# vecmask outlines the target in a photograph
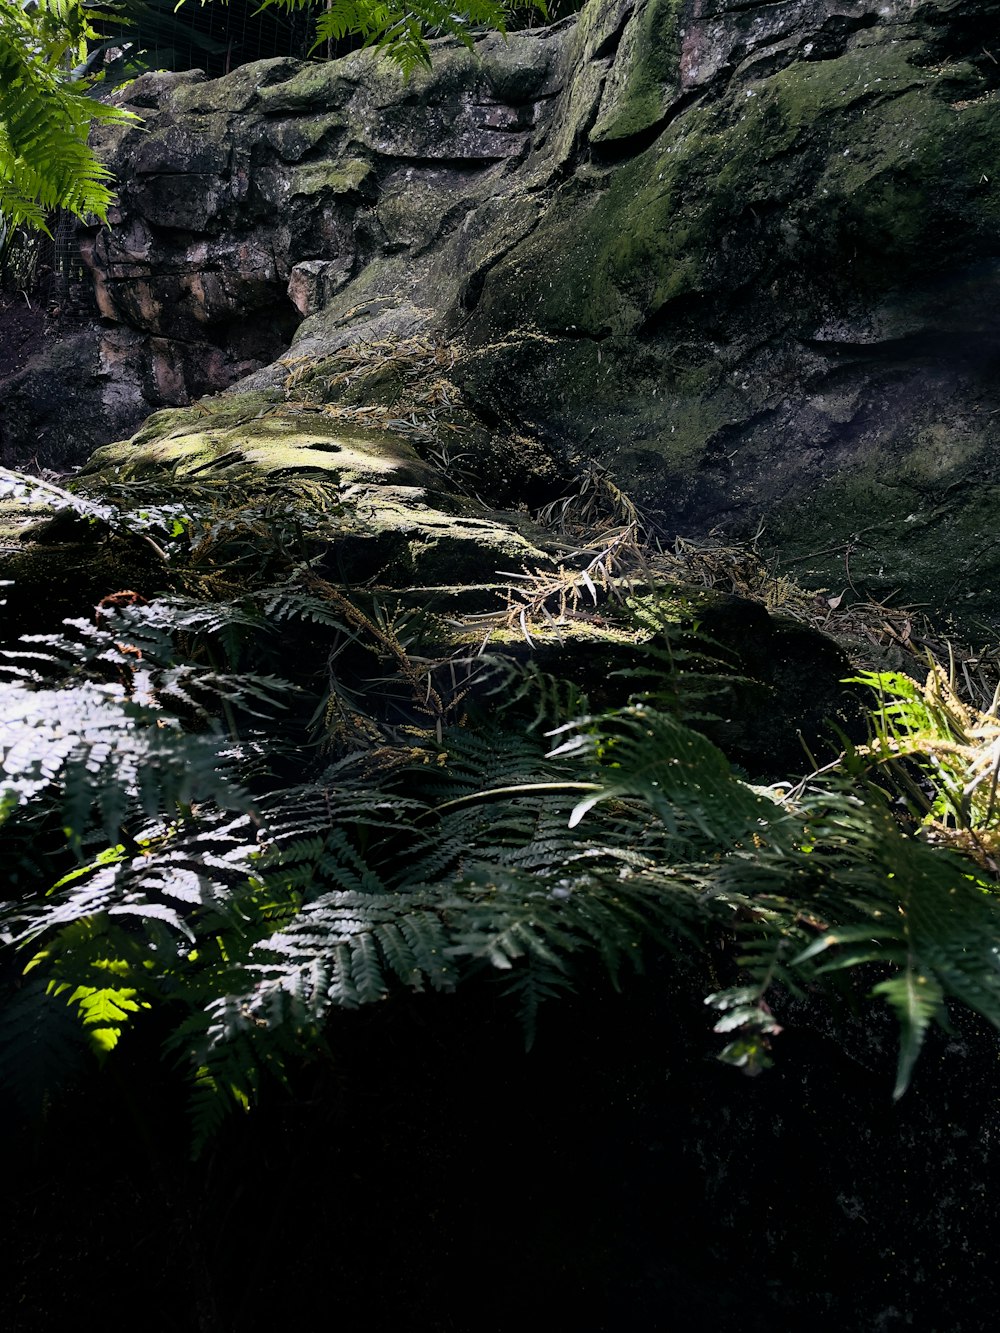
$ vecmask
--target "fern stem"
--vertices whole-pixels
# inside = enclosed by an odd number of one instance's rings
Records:
[[[589,782],[551,782],[549,783],[525,783],[488,789],[463,796],[434,807],[430,813],[439,813],[510,796],[533,794],[540,795],[576,792],[598,792],[605,789],[601,784]]]
[[[169,557],[166,551],[150,536],[146,533],[133,533],[146,541],[160,559],[165,563],[169,563]]]

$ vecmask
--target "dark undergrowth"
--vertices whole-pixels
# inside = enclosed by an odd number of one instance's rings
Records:
[[[846,742],[819,771],[756,783],[726,755],[726,722],[754,692],[727,650],[676,616],[677,588],[610,578],[592,589],[596,620],[626,644],[613,703],[606,659],[593,685],[544,672],[528,651],[510,657],[447,647],[444,622],[329,580],[319,553],[330,506],[246,496],[237,509],[73,495],[45,482],[10,479],[14,494],[42,495],[108,555],[143,551],[152,584],[106,595],[95,612],[8,643],[3,690],[4,1013],[0,1027],[13,1209],[5,1239],[4,1327],[29,1331],[111,1315],[151,1328],[260,1329],[322,1312],[382,1329],[515,1330],[528,1320],[581,1329],[907,1328],[973,1330],[992,1278],[980,1268],[996,1234],[988,1187],[996,1119],[997,708],[965,699],[947,673],[868,675],[856,684],[872,701],[868,741]]]

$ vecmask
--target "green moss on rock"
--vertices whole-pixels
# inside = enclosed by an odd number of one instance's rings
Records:
[[[298,481],[313,480],[335,488],[336,502],[324,505],[330,573],[350,583],[378,579],[402,584],[481,584],[494,578],[498,569],[546,566],[552,561],[540,544],[541,536],[524,517],[492,510],[475,500],[449,494],[442,474],[420,458],[409,441],[395,432],[334,420],[322,412],[275,406],[266,395],[242,394],[218,397],[192,407],[157,413],[133,439],[98,449],[80,475],[80,487],[96,496],[110,483],[127,509],[129,484],[138,484],[137,503],[149,495],[149,484],[165,487],[174,503],[183,503],[185,484],[231,485],[241,493],[279,495],[286,486],[292,494]]]
[[[197,475],[206,481],[221,476],[243,480],[319,472],[341,486],[385,482],[415,486],[436,484],[439,474],[422,462],[408,441],[390,432],[342,426],[319,412],[285,415],[276,410],[220,426],[211,416],[199,425],[186,412],[181,423],[167,415],[170,428],[165,435],[149,435],[148,424],[143,438],[114,444],[95,452],[83,473],[86,478],[119,482],[166,475],[178,481]]]
[[[486,294],[497,319],[515,326],[522,302],[515,288],[526,269],[544,265],[548,280],[525,301],[540,328],[632,333],[657,311],[680,299],[739,287],[773,273],[780,286],[824,256],[831,281],[877,291],[947,252],[951,239],[947,226],[996,169],[997,125],[992,99],[955,106],[956,71],[914,66],[920,45],[874,32],[867,43],[832,60],[793,63],[766,79],[735,87],[726,98],[691,108],[670,124],[654,146],[618,169],[601,195],[579,190],[518,251],[509,275],[501,264]],[[1000,191],[977,206],[979,230],[1000,219]],[[653,112],[607,123],[600,135],[633,133]],[[673,58],[661,35],[656,48],[665,63],[649,76],[649,88],[659,88]],[[666,23],[667,8],[643,7],[648,22]],[[959,86],[974,94],[982,80],[971,68]]]
[[[651,0],[635,7],[622,35],[619,53],[606,85],[597,119],[588,137],[593,144],[611,143],[645,131],[659,121],[671,96],[676,93],[679,82],[678,58],[680,49],[679,28],[682,0]]]
[[[329,162],[312,163],[295,168],[290,174],[290,191],[292,195],[304,195],[308,196],[326,193],[332,196],[362,193],[373,176],[373,166],[368,160],[357,158],[347,158]]]

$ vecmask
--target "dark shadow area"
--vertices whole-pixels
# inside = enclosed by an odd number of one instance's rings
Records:
[[[8,1167],[2,1318],[8,1333],[31,1333],[143,1311],[143,1328],[223,1330],[287,1327],[301,1318],[429,1333],[512,1333],[529,1325],[612,1333],[646,1327],[700,1333],[767,1333],[778,1328],[985,1331],[996,1300],[997,1209],[989,1184],[996,1166],[997,1037],[964,1013],[952,1039],[932,1042],[910,1095],[891,1103],[891,1025],[839,1016],[837,1042],[824,1031],[831,1021],[806,1004],[789,1004],[775,1069],[752,1081],[713,1061],[709,1018],[698,996],[710,981],[661,958],[621,996],[598,984],[543,1014],[537,1047],[526,1056],[519,1030],[488,985],[450,997],[400,997],[364,1013],[340,1015],[330,1029],[330,1059],[282,1092],[271,1089],[259,1114],[232,1120],[207,1158],[193,1165],[185,1158],[185,1111],[175,1083],[137,1053],[118,1081],[90,1079],[50,1116],[45,1133],[24,1134]]]

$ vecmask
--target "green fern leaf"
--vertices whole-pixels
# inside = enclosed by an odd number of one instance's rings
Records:
[[[875,985],[873,993],[884,996],[895,1012],[899,1021],[901,1034],[897,1076],[893,1095],[896,1100],[904,1094],[909,1084],[914,1065],[922,1047],[927,1030],[933,1021],[941,1022],[944,1014],[944,998],[942,989],[933,977],[918,972],[911,965],[895,976]]]

